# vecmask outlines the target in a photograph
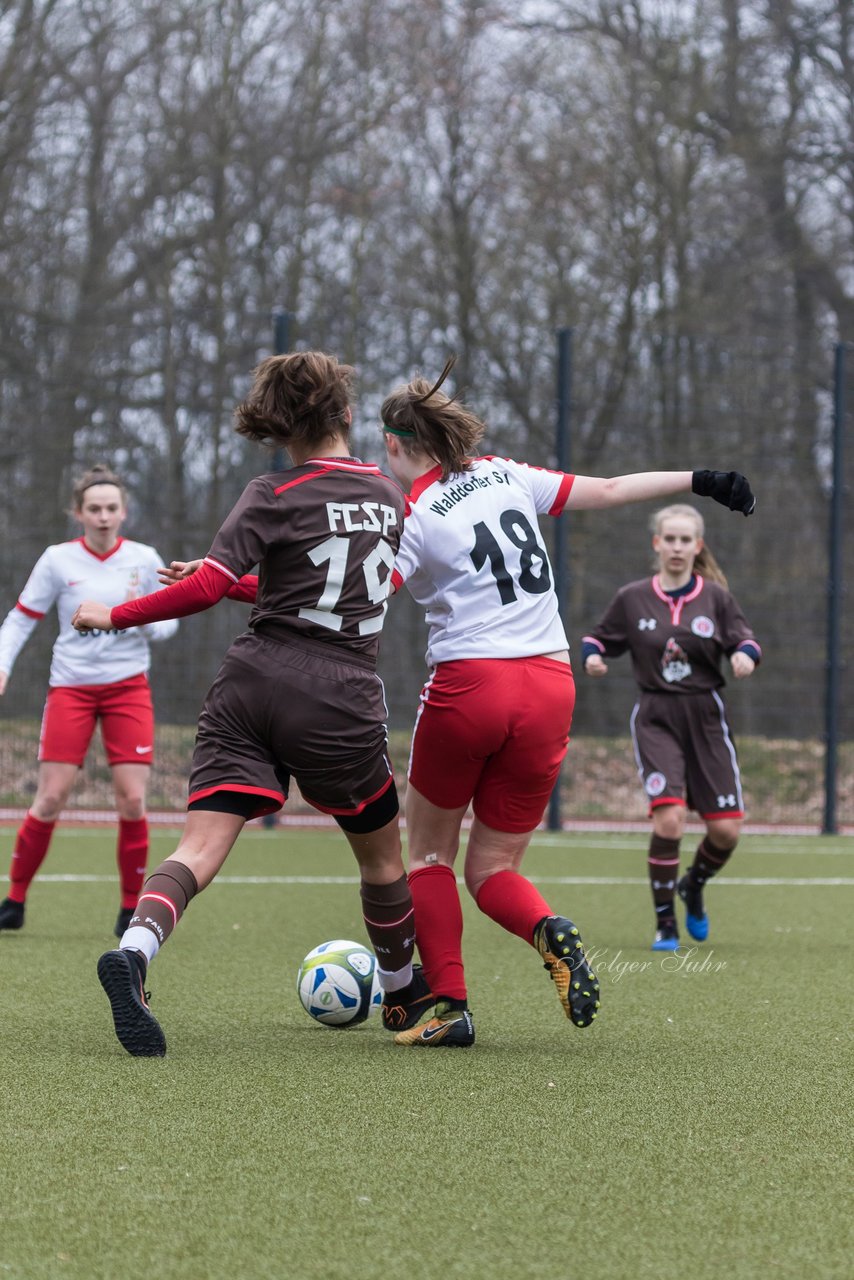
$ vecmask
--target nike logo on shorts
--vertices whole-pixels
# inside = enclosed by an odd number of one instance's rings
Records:
[[[135,750],[138,755],[146,754],[152,752],[152,746],[136,746]]]

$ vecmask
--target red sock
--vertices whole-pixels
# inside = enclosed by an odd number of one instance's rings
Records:
[[[136,906],[145,875],[149,846],[148,820],[144,817],[137,820],[120,819],[118,829],[117,855],[121,892],[121,908],[132,908]]]
[[[477,895],[477,905],[483,912],[509,932],[514,933],[532,946],[534,930],[543,917],[556,914],[532,883],[516,872],[506,870],[495,873],[482,883]]]
[[[434,995],[463,1000],[467,998],[461,946],[463,927],[462,910],[454,870],[444,863],[412,871],[409,876],[409,885],[415,910],[415,924],[416,940],[425,974]]]
[[[54,828],[55,822],[44,823],[28,813],[17,834],[9,871],[10,885],[9,897],[13,902],[24,903],[30,885],[47,853]]]

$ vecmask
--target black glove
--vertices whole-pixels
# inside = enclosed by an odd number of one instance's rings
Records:
[[[706,470],[699,470],[692,473],[692,492],[700,496],[707,496],[735,511],[739,511],[747,517],[752,514],[756,505],[756,499],[745,476],[735,471],[725,472]]]

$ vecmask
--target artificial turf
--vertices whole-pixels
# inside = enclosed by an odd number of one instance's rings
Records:
[[[109,946],[117,906],[111,831],[65,829],[29,898],[25,930],[0,935],[0,1192],[0,1278],[95,1280],[153,1275],[159,1280],[371,1280],[397,1276],[487,1278],[583,1275],[588,1280],[851,1277],[850,1172],[850,985],[854,856],[851,839],[746,836],[727,879],[709,890],[710,942],[676,958],[653,954],[643,836],[540,836],[524,864],[556,909],[577,919],[602,981],[602,1010],[594,1027],[578,1031],[566,1021],[537,955],[465,904],[467,966],[478,1041],[471,1051],[396,1048],[377,1020],[351,1031],[321,1028],[302,1011],[293,986],[298,963],[309,948],[330,937],[364,938],[352,858],[337,832],[255,831],[245,834],[216,883],[195,902],[149,976],[169,1048],[165,1060],[132,1060],[118,1045],[94,970],[98,954]],[[154,838],[153,865],[175,848],[169,833]],[[0,866],[7,862],[13,831],[0,832]]]

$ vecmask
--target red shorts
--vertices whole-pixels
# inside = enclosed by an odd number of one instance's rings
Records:
[[[153,757],[154,719],[150,688],[145,673],[107,685],[51,687],[48,692],[41,728],[38,759],[45,762],[68,763],[82,766],[98,721],[107,758],[110,765],[130,763],[150,765]]]
[[[570,665],[543,656],[511,659],[468,659],[440,663],[423,688],[412,743],[409,771],[411,784],[434,805],[449,810],[473,803],[475,815],[493,829],[515,833],[529,832],[538,826],[554,786],[566,751],[575,698],[575,683]]]

